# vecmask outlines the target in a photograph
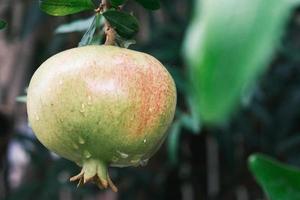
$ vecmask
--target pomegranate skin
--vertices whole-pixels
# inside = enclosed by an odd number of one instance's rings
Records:
[[[75,162],[83,168],[81,173],[72,179],[79,180],[79,184],[91,180],[96,181],[99,186],[105,188],[109,186],[116,190],[107,173],[107,166],[115,166],[119,167],[143,165],[153,155],[163,142],[168,128],[173,119],[176,106],[176,89],[173,79],[161,63],[153,57],[147,54],[113,46],[86,46],[67,50],[53,56],[44,62],[33,75],[29,85],[27,105],[29,122],[39,141],[49,149],[65,158]]]

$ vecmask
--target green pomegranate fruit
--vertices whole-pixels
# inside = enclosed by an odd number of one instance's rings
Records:
[[[38,139],[49,149],[65,158],[75,162],[82,167],[82,171],[69,180],[73,181],[78,180],[80,185],[89,181],[93,181],[101,188],[111,187],[114,191],[118,191],[109,177],[107,170],[108,166],[122,167],[144,165],[160,146],[166,136],[167,129],[173,119],[176,105],[176,89],[172,77],[160,62],[148,54],[117,47],[105,46],[89,46],[71,49],[53,56],[43,63],[34,74],[29,85],[27,106],[29,121]]]

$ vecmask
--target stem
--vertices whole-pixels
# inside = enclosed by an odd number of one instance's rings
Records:
[[[98,187],[102,189],[111,188],[113,192],[117,192],[118,190],[111,180],[108,173],[108,165],[103,162],[98,160],[94,160],[90,159],[92,160],[87,160],[83,163],[83,167],[80,173],[77,175],[70,178],[70,181],[78,181],[78,186],[80,186],[86,183],[90,182],[94,182]]]
[[[110,24],[106,19],[105,21],[104,28],[104,32],[106,36],[106,40],[104,44],[107,45],[115,45],[116,33],[116,32],[113,27],[112,28]],[[109,9],[111,6],[109,1],[107,0],[102,0],[99,9],[100,7],[100,12],[102,12],[102,13]]]

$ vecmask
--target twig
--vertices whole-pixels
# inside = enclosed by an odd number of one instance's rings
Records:
[[[105,21],[104,28],[104,32],[106,36],[105,45],[115,45],[116,33],[116,32],[113,27],[112,28],[110,24],[106,19]],[[111,6],[109,1],[107,0],[102,0],[100,5],[96,12],[98,12],[102,13],[108,10]]]

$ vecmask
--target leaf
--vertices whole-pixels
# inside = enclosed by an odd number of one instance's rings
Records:
[[[41,0],[40,3],[40,8],[45,12],[50,15],[57,16],[63,16],[76,13],[83,11],[89,10],[93,10],[95,8],[94,5],[91,0]]]
[[[66,33],[77,32],[83,32],[87,30],[90,26],[94,19],[94,16],[91,17],[86,19],[78,20],[65,24],[61,25],[60,26],[56,28],[55,33],[58,34]]]
[[[188,105],[190,112],[190,114],[183,113],[180,115],[180,119],[182,123],[182,126],[189,130],[194,134],[199,134],[201,129],[201,124],[200,119],[197,112],[196,111],[195,106],[191,99],[192,98],[188,98]]]
[[[217,123],[225,121],[234,110],[243,91],[263,72],[270,61],[274,50],[281,38],[285,25],[293,7],[289,0],[250,0],[198,0],[195,9],[195,14],[194,19],[188,30],[185,41],[183,51],[187,62],[189,66],[189,74],[192,85],[192,89],[193,98],[198,105],[197,110],[205,123]]]
[[[249,157],[248,161],[249,167],[252,173],[255,177],[257,181],[262,187],[265,192],[269,196],[270,200],[300,200],[300,169],[286,165],[279,162],[267,156],[259,154],[254,154]]]
[[[160,0],[134,0],[137,2],[145,8],[151,10],[156,10],[160,8]]]
[[[1,19],[0,20],[0,30],[5,28],[7,26],[7,22]]]
[[[79,47],[88,45],[92,44],[94,35],[97,27],[97,24],[99,24],[100,19],[99,19],[101,15],[95,15],[93,20],[92,23],[91,23],[89,28],[84,35],[79,43]]]
[[[132,38],[138,31],[139,29],[139,27],[137,19],[133,16],[127,13],[113,10],[109,10],[105,12],[104,11],[103,15],[108,22],[109,22],[111,26],[115,28],[117,33],[121,36],[128,39]]]
[[[172,125],[170,129],[169,135],[167,139],[167,148],[168,154],[171,164],[176,165],[178,162],[178,152],[179,142],[181,130],[181,122],[180,120],[176,120]]]
[[[127,0],[110,0],[110,1],[112,5],[112,6],[116,7],[121,5],[125,3],[124,2]]]

